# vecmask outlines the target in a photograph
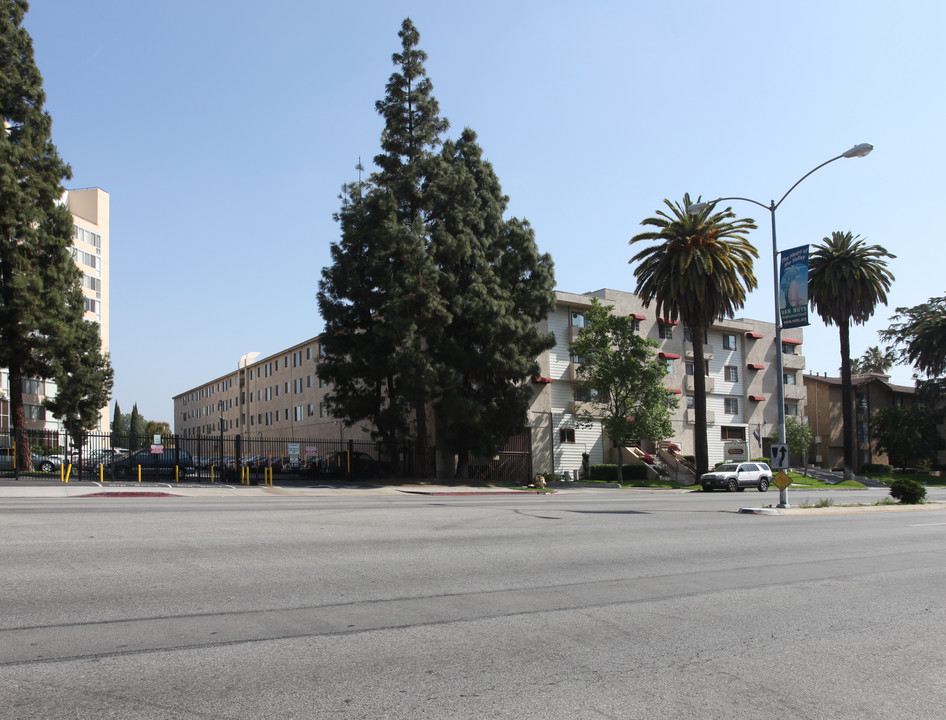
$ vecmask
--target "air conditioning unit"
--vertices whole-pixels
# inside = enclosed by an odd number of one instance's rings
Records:
[[[816,455],[815,458],[815,463],[818,464],[822,463],[822,456],[820,455]]]
[[[822,442],[822,436],[818,435],[820,436],[815,436],[813,442],[817,444],[823,443]]]

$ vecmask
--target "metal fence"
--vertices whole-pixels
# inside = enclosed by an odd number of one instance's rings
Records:
[[[365,441],[295,438],[271,438],[222,434],[184,437],[179,435],[144,436],[117,438],[112,433],[89,433],[81,445],[76,445],[65,431],[28,431],[33,469],[29,472],[16,456],[11,436],[0,437],[0,477],[18,477],[25,474],[75,480],[162,480],[258,484],[272,478],[334,478],[363,480],[418,477],[422,464],[416,443],[404,442],[393,447],[377,442]],[[473,458],[469,466],[470,480],[502,484],[528,484],[533,477],[530,430],[513,437],[496,456]],[[435,449],[431,448],[427,466],[435,468]]]
[[[134,480],[172,479],[176,481],[259,483],[268,477],[328,477],[365,480],[415,475],[419,466],[416,445],[406,442],[390,449],[380,443],[321,439],[249,437],[225,434],[190,437],[175,435],[127,437],[119,440],[110,433],[89,433],[80,447],[65,432],[28,431],[33,469],[29,472],[17,457],[13,440],[8,435],[0,440],[0,477],[17,477],[24,474],[65,478],[67,472],[70,480]]]

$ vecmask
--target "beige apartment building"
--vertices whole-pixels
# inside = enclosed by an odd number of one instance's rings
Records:
[[[62,199],[72,214],[74,223],[73,258],[82,272],[82,288],[85,301],[85,319],[99,323],[103,351],[107,353],[109,345],[109,194],[98,188],[67,190]],[[57,394],[54,380],[24,379],[24,404],[28,429],[56,432],[62,429],[59,420],[45,409],[42,401]],[[9,377],[6,369],[0,369],[0,437],[9,437],[10,421],[9,396]],[[107,405],[102,410],[96,431],[107,431],[109,426],[109,414]]]
[[[677,323],[657,316],[653,308],[645,307],[638,296],[629,292],[606,289],[580,294],[556,292],[556,307],[542,326],[556,336],[556,346],[539,357],[540,377],[532,380],[536,391],[530,413],[534,471],[578,472],[585,452],[592,464],[617,461],[617,451],[598,423],[582,428],[576,421],[575,409],[583,400],[581,388],[576,384],[576,363],[568,348],[584,323],[584,315],[595,299],[613,307],[613,312],[634,318],[638,332],[659,342],[658,355],[668,364],[665,386],[679,397],[678,408],[672,412],[673,437],[669,440],[685,455],[694,454],[694,372],[693,353],[688,331]],[[707,401],[709,463],[723,461],[726,442],[748,442],[750,457],[764,456],[768,449],[768,438],[778,426],[776,351],[782,352],[786,415],[802,416],[806,415],[805,389],[802,376],[806,361],[801,352],[803,337],[801,329],[783,331],[781,348],[776,348],[774,323],[741,318],[722,321],[710,327],[704,348]],[[645,443],[644,451],[656,451]]]
[[[533,391],[526,434],[534,472],[576,472],[581,466],[583,453],[588,453],[591,463],[614,462],[616,452],[598,424],[580,428],[574,412],[582,400],[581,389],[575,381],[575,361],[568,350],[594,297],[635,319],[639,332],[660,342],[659,354],[667,364],[666,386],[681,399],[672,417],[673,441],[684,454],[693,454],[693,376],[692,347],[684,327],[657,316],[632,293],[605,289],[583,294],[556,292],[556,306],[541,326],[555,335],[556,345],[538,358],[541,373],[530,381]],[[174,396],[174,432],[185,437],[210,436],[220,432],[221,417],[225,433],[252,439],[370,439],[364,428],[345,428],[328,413],[324,398],[329,389],[316,375],[315,361],[320,350],[317,336],[264,358],[253,352],[238,359],[235,370]],[[768,448],[768,437],[777,425],[775,324],[750,319],[734,319],[713,325],[705,345],[710,461],[722,461],[726,442],[749,442],[751,456],[761,456]],[[803,416],[806,412],[801,330],[783,332],[782,345],[786,414]]]
[[[324,397],[328,390],[327,384],[317,378],[315,363],[320,348],[317,336],[263,358],[256,351],[240,357],[234,370],[174,397],[174,432],[185,437],[207,436],[220,432],[222,420],[225,434],[240,434],[247,438],[278,439],[293,439],[371,440],[369,434],[360,427],[346,428],[328,413]]]

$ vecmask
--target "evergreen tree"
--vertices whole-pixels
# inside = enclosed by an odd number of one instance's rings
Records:
[[[0,0],[0,177],[0,365],[9,369],[12,423],[17,439],[20,467],[28,471],[32,466],[27,437],[22,384],[25,377],[54,377],[51,360],[64,345],[71,329],[81,320],[81,311],[76,315],[75,293],[79,293],[80,272],[71,258],[73,223],[68,209],[62,205],[63,181],[71,176],[71,169],[63,162],[51,140],[51,118],[44,108],[45,97],[40,74],[34,62],[31,37],[21,25],[29,4],[23,0]]]
[[[114,374],[107,354],[103,355],[98,324],[79,320],[74,326],[67,346],[60,350],[54,363],[57,391],[55,398],[46,400],[45,406],[61,420],[76,447],[81,448],[84,444],[87,431],[96,425],[102,409],[110,399]]]
[[[457,142],[447,142],[432,173],[428,194],[430,201],[430,252],[438,271],[439,302],[450,311],[449,323],[426,336],[431,358],[438,371],[435,405],[438,445],[458,457],[457,477],[466,477],[470,454],[492,455],[527,424],[527,408],[533,392],[525,381],[538,374],[537,355],[555,344],[552,335],[540,332],[536,324],[554,305],[552,262],[548,254],[540,255],[528,222],[503,217],[508,201],[490,164],[484,160],[474,132],[466,128]]]
[[[406,430],[406,415],[413,412],[421,475],[429,475],[427,412],[430,390],[437,378],[427,352],[425,337],[448,320],[447,312],[437,303],[435,270],[427,251],[424,190],[431,157],[449,123],[438,116],[439,109],[423,64],[427,54],[417,48],[419,33],[408,18],[401,27],[402,52],[392,55],[396,68],[386,87],[386,97],[375,105],[385,121],[380,154],[374,158],[379,170],[367,184],[346,187],[339,219],[343,240],[332,247],[333,267],[324,269],[317,300],[326,326],[322,344],[324,355],[318,363],[318,372],[335,386],[327,399],[333,413],[350,425],[365,418],[373,423],[382,439],[392,442]]]
[[[121,412],[118,402],[116,400],[111,429],[111,443],[112,447],[127,447],[128,443],[127,433],[125,429],[124,417]]]
[[[139,413],[136,402],[130,415],[129,432],[128,430],[130,447],[133,451],[138,446],[142,444],[145,430],[145,421]]]

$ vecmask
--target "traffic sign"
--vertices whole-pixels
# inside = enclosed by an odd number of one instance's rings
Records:
[[[780,471],[775,476],[773,479],[774,484],[781,490],[784,490],[791,485],[792,481],[790,477],[784,472]]]
[[[788,469],[789,465],[788,458],[789,452],[788,445],[783,443],[772,444],[771,449],[771,467],[776,470],[781,470]]]

